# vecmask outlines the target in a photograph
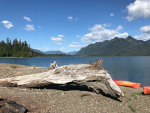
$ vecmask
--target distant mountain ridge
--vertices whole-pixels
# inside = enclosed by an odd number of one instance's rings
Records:
[[[70,52],[64,54],[70,55],[74,55],[79,51],[74,51]]]
[[[87,56],[92,55],[109,56],[150,56],[150,40],[146,41],[139,40],[132,38],[134,37],[129,36],[126,38],[121,38],[115,37],[115,38],[110,40],[106,40],[102,42],[96,42],[95,44],[91,44],[85,47],[80,49],[76,54],[76,55]]]
[[[44,52],[40,50],[36,49],[31,49],[35,52],[39,52],[38,53],[44,54]]]
[[[42,53],[46,54],[66,54],[64,52],[60,51],[47,51]]]
[[[46,51],[44,52],[40,50],[36,49],[31,49],[35,52],[39,52],[38,53],[49,55],[48,54],[52,55],[53,54],[61,54],[70,55],[74,55],[78,52],[77,51],[67,52],[67,53],[60,51]]]

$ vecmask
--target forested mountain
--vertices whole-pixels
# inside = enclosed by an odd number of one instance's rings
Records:
[[[114,39],[108,40],[101,42],[96,42],[95,44],[91,44],[86,47],[83,48],[78,51],[76,55],[80,55],[85,56],[93,55],[108,56],[135,56],[133,55],[138,56],[150,56],[150,40],[148,41],[137,40],[130,36],[126,37],[128,38],[119,38],[115,37]]]
[[[74,55],[78,52],[77,51],[73,51],[71,52],[65,53],[69,55]]]
[[[46,55],[65,55],[63,56],[67,55],[65,56],[70,55],[74,55],[78,52],[77,51],[67,52],[63,52],[58,50],[56,51],[44,51],[46,52],[36,49],[32,49],[33,51]]]
[[[11,40],[8,38],[7,37],[6,42],[4,41],[0,41],[0,57],[31,57],[36,56],[41,54],[37,52],[34,52],[31,48],[30,50],[30,45],[28,45],[26,41],[22,42],[21,40],[15,39],[14,39],[12,43]]]
[[[42,53],[46,54],[66,54],[64,52],[60,51],[47,51]]]
[[[35,49],[31,48],[33,51],[41,54],[44,54],[44,52],[38,49]]]

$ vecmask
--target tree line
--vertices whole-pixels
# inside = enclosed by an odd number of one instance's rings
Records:
[[[8,37],[6,40],[7,41],[0,41],[0,57],[31,57],[40,55],[39,53],[35,52],[31,49],[29,43],[28,45],[26,41],[24,41],[24,42],[20,40],[16,39],[15,38],[12,42]]]

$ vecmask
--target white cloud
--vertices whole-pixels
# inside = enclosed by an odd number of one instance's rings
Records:
[[[61,38],[65,36],[63,35],[58,35],[57,37]]]
[[[87,43],[93,43],[106,40],[109,40],[115,37],[124,38],[125,38],[129,35],[128,34],[127,32],[121,33],[116,29],[108,29],[101,25],[95,24],[97,25],[95,25],[91,28],[89,28],[90,32],[91,33],[85,34],[85,35],[81,37],[81,41]],[[120,29],[122,28],[118,26],[117,28]]]
[[[110,16],[114,16],[114,13],[110,13]]]
[[[150,33],[150,26],[143,26],[139,29],[144,33]]]
[[[31,22],[31,19],[28,17],[24,16],[23,19],[29,22]]]
[[[56,37],[51,37],[50,39],[57,45],[62,45],[62,44],[63,39],[61,38],[65,36],[63,35],[59,35]]]
[[[60,42],[56,42],[56,45],[62,45],[62,43]]]
[[[0,22],[8,29],[9,29],[13,27],[13,25],[10,21],[6,20]]]
[[[142,26],[140,29],[140,31],[143,33],[140,34],[135,36],[134,38],[139,39],[137,40],[142,40],[147,41],[145,40],[150,40],[150,26]]]
[[[34,31],[35,30],[34,25],[27,24],[25,27],[25,30],[30,31]]]
[[[121,30],[124,28],[120,25],[119,25],[116,30],[120,31]]]
[[[67,17],[69,21],[72,21],[73,19],[74,18],[70,16],[68,17]]]
[[[70,16],[66,18],[70,21],[78,21],[78,19],[79,18]]]
[[[79,47],[83,47],[83,46],[76,42],[73,42],[68,46],[72,48]]]
[[[133,38],[139,39],[137,40],[142,40],[147,41],[145,40],[150,40],[150,34],[144,33],[137,35]]]
[[[110,24],[103,24],[104,27],[110,27],[112,25]]]
[[[123,38],[126,38],[129,34],[126,32],[122,33],[121,33],[114,35],[113,39],[115,37]]]
[[[135,2],[134,3],[130,3],[127,7],[128,12],[128,16],[126,17],[128,21],[132,21],[138,18],[146,18],[150,17],[150,0],[135,0]]]
[[[54,38],[56,37],[51,37],[51,40],[55,42],[59,42],[62,41],[62,38],[56,38],[58,37]]]

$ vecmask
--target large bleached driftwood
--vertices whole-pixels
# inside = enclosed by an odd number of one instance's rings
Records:
[[[54,63],[53,68],[50,68],[51,70],[42,73],[34,74],[19,76],[8,78],[0,79],[0,85],[3,86],[13,86],[30,87],[37,87],[47,85],[50,87],[52,84],[52,86],[57,85],[73,85],[77,87],[85,87],[97,93],[101,93],[115,97],[119,98],[117,97],[123,96],[123,92],[120,89],[113,81],[109,73],[105,70],[99,66],[96,66],[99,64],[80,64],[66,65],[59,67],[57,67],[56,63]],[[101,61],[100,64],[102,63]]]

